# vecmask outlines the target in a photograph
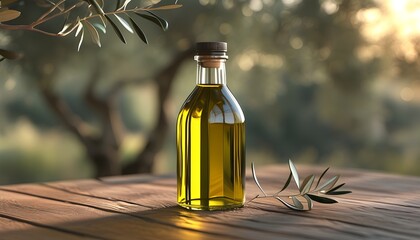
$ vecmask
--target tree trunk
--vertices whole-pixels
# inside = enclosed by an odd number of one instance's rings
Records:
[[[155,80],[158,86],[158,120],[153,130],[150,134],[147,143],[143,149],[131,163],[124,167],[122,172],[123,174],[146,173],[152,172],[156,156],[162,148],[167,134],[168,122],[165,107],[169,98],[169,94],[177,73],[184,61],[191,58],[194,53],[193,48],[190,48],[176,56],[157,76]]]
[[[95,170],[95,177],[101,177],[119,175],[121,174],[120,158],[119,151],[109,146],[102,146],[98,148],[98,146],[92,145],[89,147],[85,144],[87,154]]]
[[[123,168],[121,166],[120,148],[123,131],[122,122],[115,106],[115,99],[113,94],[104,99],[98,98],[95,93],[95,87],[100,78],[99,73],[99,68],[93,73],[85,93],[85,100],[92,109],[92,113],[100,120],[102,126],[99,135],[91,133],[87,123],[83,121],[77,113],[73,111],[63,99],[53,91],[53,74],[46,76],[44,80],[38,82],[38,86],[43,97],[47,104],[53,112],[62,122],[66,128],[72,132],[83,146],[88,157],[95,170],[95,176],[100,177],[124,174],[128,174],[152,172],[156,156],[163,146],[165,140],[168,127],[168,122],[165,110],[165,106],[169,98],[169,94],[174,80],[178,71],[185,60],[193,57],[193,49],[188,49],[177,56],[164,68],[156,74],[154,78],[158,87],[158,119],[154,129],[153,129],[143,150],[138,153],[133,162]]]

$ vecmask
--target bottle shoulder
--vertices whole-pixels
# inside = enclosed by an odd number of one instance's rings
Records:
[[[179,114],[187,114],[194,118],[200,118],[207,117],[209,122],[219,123],[241,123],[245,122],[245,117],[239,104],[229,89],[226,85],[197,85],[184,103]]]

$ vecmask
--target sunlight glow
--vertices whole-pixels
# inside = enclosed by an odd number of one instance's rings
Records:
[[[227,35],[231,33],[232,31],[232,25],[228,23],[224,23],[220,24],[219,28],[219,32],[224,35]]]
[[[239,66],[241,70],[245,71],[249,71],[250,70],[254,67],[254,62],[250,55],[244,54],[240,56],[238,62],[238,66]]]
[[[360,48],[356,49],[356,55],[359,59],[360,60],[364,62],[367,62],[373,59],[373,58],[380,57],[383,51],[381,47],[377,45],[373,44],[371,45],[359,47]]]
[[[338,4],[334,1],[332,0],[328,0],[323,2],[322,1],[321,7],[325,12],[326,13],[329,15],[333,14],[337,12],[339,7],[338,8]]]
[[[252,10],[248,5],[244,5],[242,8],[242,13],[245,17],[249,17],[253,15],[253,11]]]
[[[0,32],[0,46],[4,46],[3,47],[9,44],[11,41],[12,40],[11,37],[2,32]]]
[[[289,42],[292,48],[298,50],[296,49],[301,49],[303,46],[303,42],[301,38],[297,37],[293,37],[289,39]]]
[[[209,5],[214,5],[216,2],[216,0],[199,0],[199,3],[204,6],[208,5],[211,4]]]
[[[263,7],[263,3],[262,0],[251,0],[249,6],[250,9],[255,12],[261,11]]]
[[[400,96],[403,101],[408,102],[412,101],[414,97],[414,93],[413,89],[409,88],[410,87],[407,87],[403,88],[400,92]]]
[[[264,53],[257,51],[253,50],[249,50],[244,53],[238,56],[236,60],[238,65],[240,69],[244,71],[248,71],[252,69],[254,67],[258,65],[259,66],[270,69],[278,69],[282,67],[284,62],[283,58],[281,56],[274,54]]]
[[[283,4],[289,7],[292,7],[300,3],[302,1],[300,0],[282,0]]]
[[[407,84],[401,86],[399,92],[399,96],[402,101],[409,103],[414,103],[416,104],[420,103],[420,80],[415,80],[411,81],[405,83]]]
[[[16,82],[13,78],[9,78],[4,84],[5,89],[8,91],[9,91],[13,90],[16,86]]]
[[[222,3],[225,9],[232,9],[235,5],[233,0],[225,0],[223,1],[222,2]]]
[[[378,1],[379,8],[371,8],[359,10],[356,16],[355,22],[363,24],[362,25],[361,31],[366,40],[372,43],[377,43],[385,38],[384,37],[390,36],[395,39],[394,43],[391,47],[399,57],[403,58],[407,61],[412,62],[418,58],[415,41],[420,38],[420,0],[389,0],[387,1]]]

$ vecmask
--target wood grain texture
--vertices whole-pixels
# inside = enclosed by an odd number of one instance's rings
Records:
[[[87,237],[82,237],[78,235],[68,234],[52,229],[38,226],[34,226],[29,224],[18,221],[13,220],[6,218],[0,217],[0,239],[6,239],[25,240],[30,237],[31,240],[54,239],[72,240],[83,239],[92,239]]]
[[[316,204],[311,212],[299,212],[291,211],[273,199],[259,199],[248,204],[243,208],[230,211],[205,212],[201,211],[189,211],[176,206],[176,182],[174,177],[168,176],[136,175],[108,178],[97,180],[83,180],[49,183],[0,186],[0,239],[183,239],[367,239],[420,239],[418,228],[420,224],[420,178],[400,176],[356,170],[341,170],[331,169],[330,172],[341,175],[340,182],[346,182],[346,189],[353,190],[352,194],[334,198],[340,203],[332,205]],[[261,184],[267,192],[274,192],[280,189],[286,180],[289,172],[287,166],[276,165],[256,169]],[[301,178],[311,174],[321,174],[324,168],[301,166],[297,165]],[[247,198],[249,199],[260,193],[247,171]],[[333,176],[329,174],[323,179]]]

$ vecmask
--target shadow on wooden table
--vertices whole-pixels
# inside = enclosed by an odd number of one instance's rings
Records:
[[[98,217],[82,220],[65,222],[50,220],[48,224],[36,219],[23,221],[19,218],[11,219],[4,219],[0,223],[14,225],[14,230],[1,231],[0,239],[76,239],[81,238],[104,239],[257,239],[263,237],[267,239],[276,239],[280,236],[307,238],[311,236],[310,232],[304,233],[296,232],[281,226],[278,220],[270,217],[273,213],[257,210],[253,208],[245,208],[222,212],[206,212],[190,211],[177,206],[136,212],[113,213],[105,217]],[[298,217],[286,222],[295,226],[299,226]]]
[[[217,211],[213,212],[191,211],[175,206],[176,186],[174,177],[136,176],[98,180],[81,180],[65,182],[4,186],[0,187],[0,239],[78,239],[82,238],[93,239],[280,239],[357,239],[364,238],[387,239],[420,239],[419,227],[420,204],[418,200],[420,193],[420,179],[390,175],[350,171],[340,171],[353,193],[337,199],[341,203],[333,205],[316,204],[314,210],[309,212],[293,212],[274,200],[260,200],[243,208],[230,211]],[[260,179],[262,184],[273,189],[277,188],[280,182],[278,173],[282,171],[282,176],[287,174],[287,169],[281,167],[264,169]],[[248,200],[259,191],[247,177]]]

